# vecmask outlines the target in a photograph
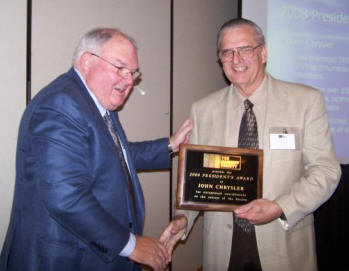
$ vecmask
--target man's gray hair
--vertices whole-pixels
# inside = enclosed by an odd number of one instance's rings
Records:
[[[265,38],[262,30],[258,25],[251,21],[247,19],[243,18],[235,18],[228,21],[222,25],[218,33],[217,38],[217,48],[218,52],[220,50],[221,42],[224,32],[231,29],[244,26],[248,26],[254,29],[255,33],[256,42],[259,44],[265,44]]]
[[[73,62],[79,60],[82,55],[86,52],[98,53],[101,47],[107,42],[111,39],[120,36],[128,40],[137,48],[135,40],[131,37],[124,33],[118,29],[114,28],[98,28],[90,31],[85,34],[80,40],[77,46],[73,55]]]

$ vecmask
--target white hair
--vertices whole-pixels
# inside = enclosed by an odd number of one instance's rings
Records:
[[[90,31],[85,34],[80,40],[77,46],[73,55],[73,62],[79,60],[82,55],[86,52],[91,52],[98,53],[101,47],[112,38],[116,37],[121,36],[125,38],[131,42],[136,49],[137,47],[135,40],[131,37],[119,30],[115,28],[98,28]]]

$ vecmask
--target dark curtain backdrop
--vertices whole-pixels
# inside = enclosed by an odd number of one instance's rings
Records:
[[[318,267],[319,271],[342,270],[349,270],[349,258],[347,259],[349,251],[349,183],[349,165],[341,165],[342,173],[340,182],[335,192],[330,199],[319,208],[315,213],[315,227],[317,246],[316,244],[318,259]]]

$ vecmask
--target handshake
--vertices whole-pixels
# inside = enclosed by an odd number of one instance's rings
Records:
[[[173,248],[186,232],[187,218],[183,215],[178,215],[172,220],[161,235],[159,240],[154,239],[144,236],[136,235],[136,245],[134,250],[129,257],[133,261],[150,266],[155,271],[162,271],[166,269],[168,264],[172,260],[172,256]]]

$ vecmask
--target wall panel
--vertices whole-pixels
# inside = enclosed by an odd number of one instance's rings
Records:
[[[238,4],[238,0],[193,0],[189,1],[185,0],[174,0],[174,36],[173,40],[174,56],[173,67],[174,71],[173,76],[173,117],[174,127],[177,127],[185,118],[189,116],[190,107],[193,102],[226,85],[221,69],[217,63],[216,46],[216,39],[217,31],[224,22],[231,18],[237,17],[238,13],[237,8]],[[199,218],[185,243],[178,246],[175,252],[172,270],[177,271],[196,270],[201,265],[202,259],[202,217]],[[177,169],[177,159],[175,159],[173,169],[173,196],[175,198]]]
[[[0,1],[0,34],[1,38],[0,49],[0,57],[1,61],[0,70],[0,121],[1,125],[0,134],[0,209],[0,246],[1,248],[7,229],[12,203],[15,178],[15,154],[18,126],[26,101],[26,10],[26,1]]]

